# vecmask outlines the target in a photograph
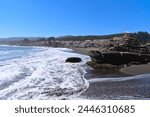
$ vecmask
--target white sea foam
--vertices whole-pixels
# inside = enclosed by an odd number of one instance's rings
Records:
[[[0,99],[62,99],[67,97],[70,98],[75,97],[79,95],[86,90],[88,86],[88,82],[84,79],[85,70],[84,69],[84,65],[86,61],[90,60],[90,57],[83,55],[73,53],[65,52],[66,51],[70,51],[72,50],[57,48],[59,49],[53,48],[44,48],[43,51],[37,52],[30,55],[4,62],[0,62]],[[69,57],[73,57],[71,56],[81,57],[83,61],[80,63],[65,63],[65,60]]]

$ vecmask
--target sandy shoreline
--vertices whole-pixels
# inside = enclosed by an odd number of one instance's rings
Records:
[[[79,96],[81,97],[94,100],[127,100],[134,100],[132,99],[141,100],[150,100],[150,81],[149,77],[146,77],[145,75],[145,77],[137,79],[124,80],[126,78],[126,77],[124,78],[122,77],[118,79],[123,79],[123,80],[117,81],[109,80],[111,81],[101,81],[91,82],[88,89],[82,94]]]
[[[148,74],[150,73],[150,64],[145,64],[141,65],[131,65],[131,66],[120,69],[120,72],[131,75],[135,75]]]
[[[137,75],[146,74],[150,73],[150,64],[144,64],[140,65],[133,65],[119,69],[121,70],[117,72],[121,74],[121,72],[124,77],[125,73],[127,75]],[[80,54],[89,55],[89,51],[92,50],[98,50],[98,48],[72,48],[74,51],[75,52]]]
[[[88,80],[89,84],[90,84],[88,89],[82,94],[80,96],[81,98],[93,100],[150,100],[150,79],[150,75],[143,75],[150,73],[150,64],[147,64],[143,65],[132,65],[128,67],[123,67],[125,68],[120,69],[120,71],[116,72],[98,73],[91,70],[87,71],[87,74],[85,74],[85,78]],[[77,53],[88,55],[88,53],[89,49],[85,48],[79,48],[75,49],[72,49]]]

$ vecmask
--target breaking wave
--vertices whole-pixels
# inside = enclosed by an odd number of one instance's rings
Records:
[[[36,48],[35,46],[36,51],[34,51],[34,49],[27,52],[29,54],[22,55],[16,58],[10,59],[6,61],[0,61],[0,99],[54,99],[60,99],[73,98],[78,96],[87,89],[89,85],[87,81],[84,77],[85,72],[84,67],[85,62],[91,59],[87,56],[74,53],[68,53],[72,50],[68,49],[58,48],[59,49],[53,48]],[[65,61],[68,57],[72,57],[73,56],[82,57],[82,62],[80,63],[65,63]]]

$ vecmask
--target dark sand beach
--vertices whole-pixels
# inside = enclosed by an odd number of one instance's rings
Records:
[[[145,64],[143,65],[134,65],[120,69],[120,71],[113,72],[109,71],[104,73],[100,72],[97,72],[90,69],[87,69],[87,73],[85,74],[85,78],[88,80],[89,84],[89,88],[82,94],[81,95],[82,98],[98,100],[101,99],[105,100],[110,99],[124,99],[122,100],[131,99],[129,100],[136,99],[141,100],[150,99],[150,75],[144,75],[150,73],[150,64]],[[88,51],[91,49],[83,48],[77,48],[73,50],[77,53],[88,55]]]
[[[112,99],[124,99],[122,100],[131,99],[141,99],[139,100],[146,99],[150,99],[150,78],[146,78],[142,79],[135,79],[119,81],[113,80],[107,81],[102,81],[88,82],[90,83],[89,87],[81,96],[82,98],[82,96],[89,99],[105,99],[103,100]]]
[[[131,75],[137,75],[146,74],[150,73],[150,64],[145,64],[141,65],[134,65],[127,67],[121,69],[120,72]]]

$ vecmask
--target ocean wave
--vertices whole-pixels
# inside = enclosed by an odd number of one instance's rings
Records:
[[[83,67],[86,61],[90,59],[88,56],[73,53],[63,52],[65,51],[60,49],[50,48],[44,48],[44,50],[39,52],[34,52],[30,55],[8,61],[4,61],[6,63],[0,62],[0,74],[2,74],[0,77],[0,99],[57,99],[72,98],[78,96],[88,88],[88,83],[86,79],[84,77],[85,71]],[[81,57],[83,61],[80,63],[65,63],[66,58],[71,57],[74,56]],[[66,49],[65,49],[66,52],[68,50]]]

